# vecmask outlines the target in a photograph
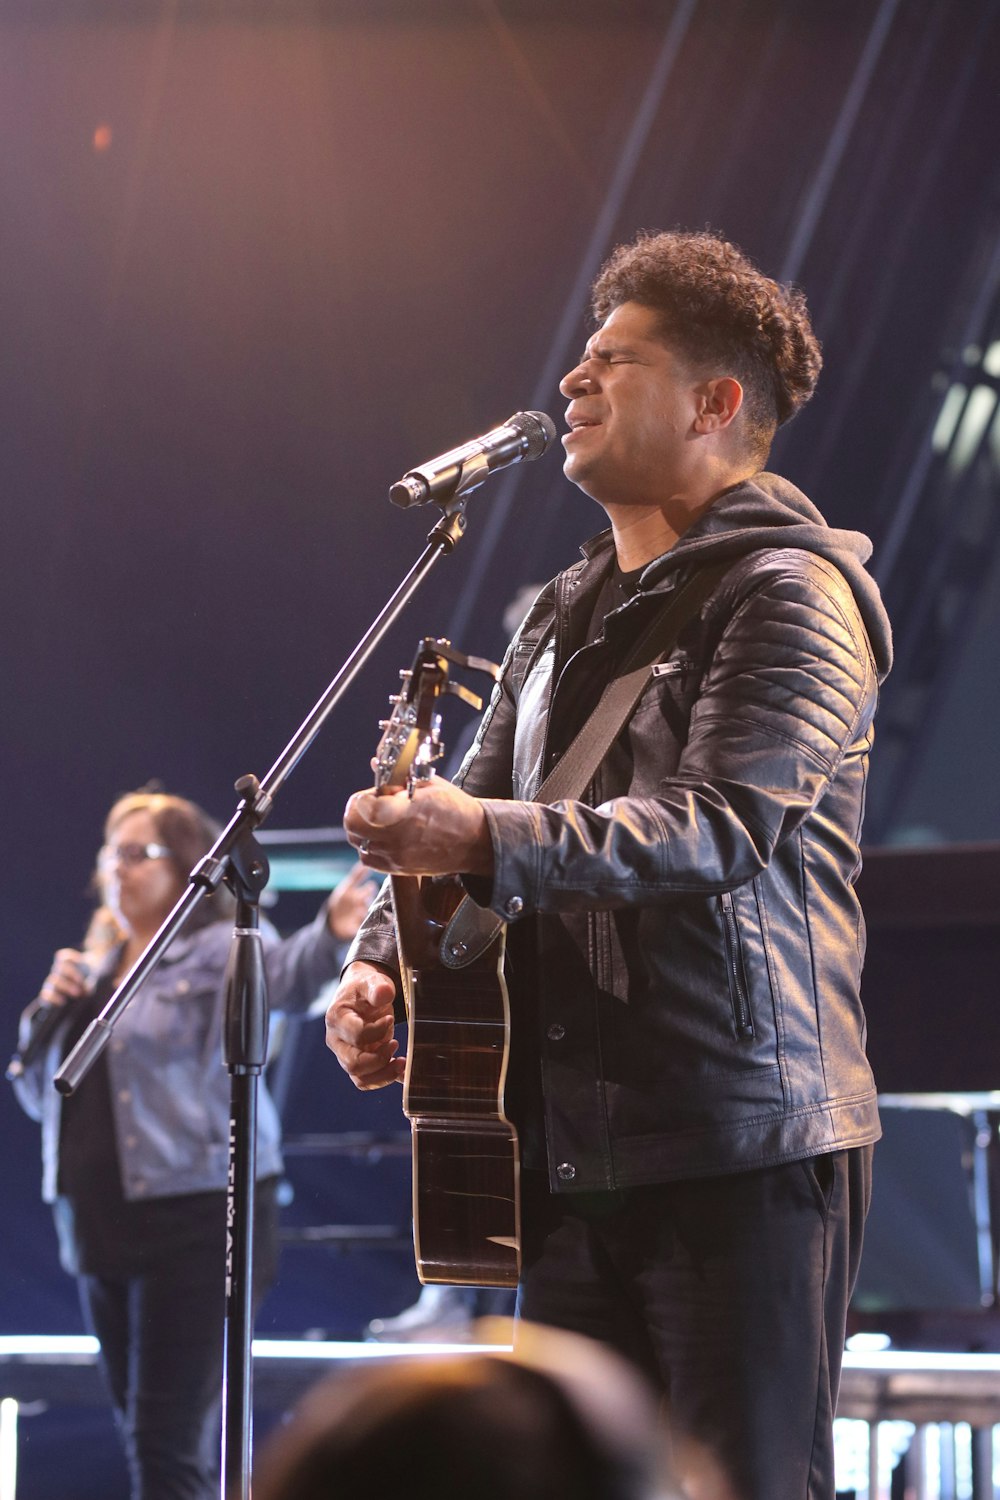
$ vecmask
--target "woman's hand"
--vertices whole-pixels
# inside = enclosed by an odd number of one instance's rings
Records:
[[[66,948],[56,951],[51,969],[39,991],[39,998],[44,1004],[60,1006],[80,998],[89,993],[91,986],[91,974],[86,955],[78,950]]]
[[[353,938],[378,892],[378,885],[369,872],[359,862],[333,890],[327,902],[327,917],[330,930],[334,937],[346,943]]]

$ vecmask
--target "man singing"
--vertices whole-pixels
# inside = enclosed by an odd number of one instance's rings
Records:
[[[891,665],[890,633],[860,534],[830,528],[810,501],[784,478],[762,471],[775,431],[810,398],[822,363],[802,295],[765,277],[733,246],[709,233],[641,235],[613,253],[592,288],[596,331],[560,388],[566,399],[565,474],[604,509],[611,526],[538,596],[507,653],[502,677],[457,784],[431,781],[410,797],[357,793],[344,821],[369,868],[404,874],[460,873],[474,901],[507,920],[513,1037],[507,1104],[521,1135],[523,1260],[518,1309],[525,1318],[591,1335],[627,1354],[666,1392],[678,1472],[689,1494],[756,1500],[833,1500],[832,1430],[848,1301],[857,1270],[878,1121],[859,996],[865,932],[854,888],[877,688]],[[359,1088],[379,1088],[403,1076],[392,1024],[398,972],[390,909],[382,899],[361,929],[327,1018],[328,1043]],[[707,568],[715,579],[686,616],[584,794],[552,805],[532,800],[643,632]]]

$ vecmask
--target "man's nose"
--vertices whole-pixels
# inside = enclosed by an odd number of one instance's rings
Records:
[[[587,365],[582,361],[563,377],[558,388],[562,395],[570,399],[591,387],[593,383],[589,375]]]

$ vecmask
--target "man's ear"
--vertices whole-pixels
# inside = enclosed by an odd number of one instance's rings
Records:
[[[734,377],[719,377],[699,383],[697,390],[698,408],[694,423],[694,430],[699,433],[706,434],[722,431],[730,425],[740,411],[743,401],[743,387]]]

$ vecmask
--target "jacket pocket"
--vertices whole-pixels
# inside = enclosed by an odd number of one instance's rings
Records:
[[[720,895],[720,901],[725,942],[727,971],[730,995],[737,1035],[746,1038],[753,1037],[755,1032],[749,997],[749,993],[741,943],[732,893],[727,891]]]

